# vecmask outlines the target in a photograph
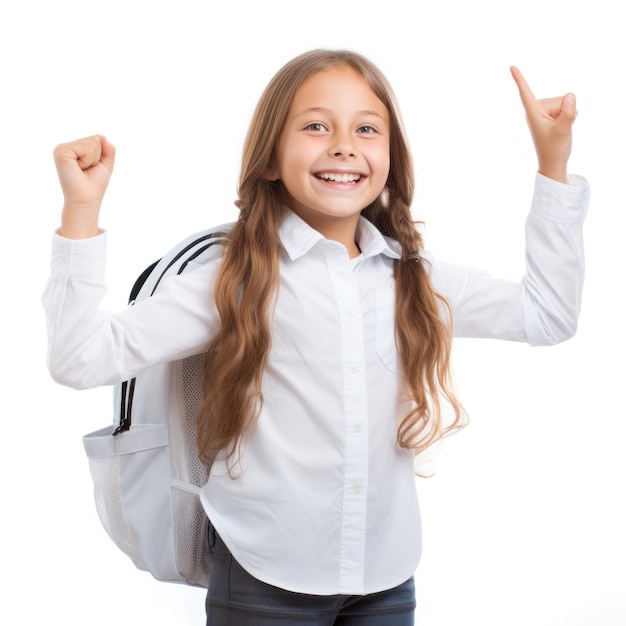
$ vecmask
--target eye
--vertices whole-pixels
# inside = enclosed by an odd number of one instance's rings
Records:
[[[305,130],[319,132],[326,130],[325,126],[321,123],[317,122],[313,122],[305,126]]]
[[[359,133],[364,134],[374,134],[377,132],[375,128],[371,126],[367,125],[363,125],[365,126],[361,126],[358,130]]]

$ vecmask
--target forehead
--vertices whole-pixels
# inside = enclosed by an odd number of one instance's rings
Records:
[[[334,112],[374,112],[388,121],[388,111],[384,104],[378,97],[365,79],[355,70],[348,66],[343,65],[319,71],[307,78],[297,90],[290,108],[290,116],[296,116],[312,109],[327,109]]]

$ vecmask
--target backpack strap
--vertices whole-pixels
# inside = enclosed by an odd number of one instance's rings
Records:
[[[162,279],[168,274],[173,272],[177,275],[184,273],[191,262],[205,263],[216,256],[211,249],[218,245],[223,245],[229,231],[232,227],[232,223],[192,235],[177,245],[165,256],[150,264],[140,275],[136,280],[129,295],[129,305],[133,305],[136,301],[154,295]],[[120,407],[118,424],[112,433],[112,437],[131,428],[132,420],[132,408],[136,379],[133,378],[120,384]]]

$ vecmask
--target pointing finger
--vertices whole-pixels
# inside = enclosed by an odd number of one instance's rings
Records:
[[[525,109],[528,112],[531,107],[534,106],[537,101],[531,89],[520,71],[517,67],[511,65],[510,69],[512,76],[517,85],[522,102]]]

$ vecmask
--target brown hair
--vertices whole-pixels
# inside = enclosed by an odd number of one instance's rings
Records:
[[[295,94],[305,79],[318,72],[346,64],[359,73],[386,107],[390,118],[390,170],[384,195],[361,211],[383,234],[399,241],[403,257],[394,263],[396,290],[395,332],[405,386],[411,409],[398,426],[397,443],[418,453],[451,431],[464,425],[464,413],[453,391],[450,374],[451,329],[452,315],[446,302],[431,286],[428,267],[422,257],[422,238],[411,215],[414,186],[413,162],[395,96],[385,77],[367,58],[350,51],[313,50],[290,60],[272,79],[263,93],[253,115],[244,146],[238,193],[239,218],[229,235],[222,264],[216,280],[214,295],[222,326],[208,347],[206,365],[207,394],[198,416],[198,440],[200,457],[208,462],[218,450],[233,456],[247,428],[258,416],[263,401],[261,381],[271,344],[270,313],[279,280],[279,227],[287,200],[287,192],[281,180],[270,181],[265,177],[274,164],[275,149]],[[443,417],[442,398],[452,408],[453,417],[447,425]]]

